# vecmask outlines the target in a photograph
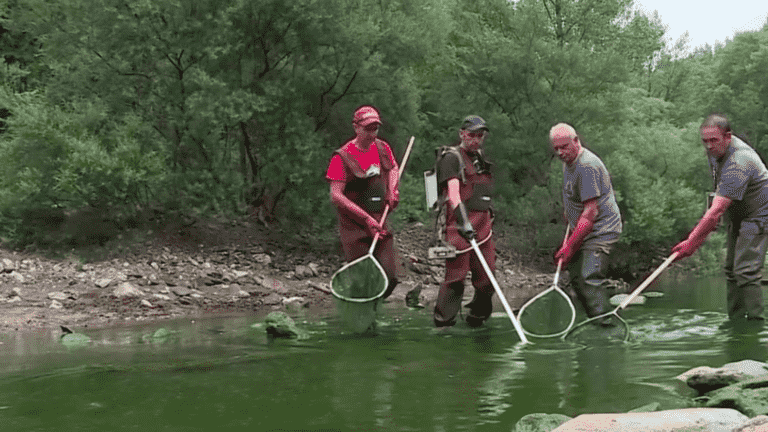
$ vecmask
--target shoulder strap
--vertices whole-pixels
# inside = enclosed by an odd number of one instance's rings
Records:
[[[444,156],[449,153],[454,154],[457,158],[459,162],[459,167],[460,181],[466,184],[465,163],[460,151],[456,146],[443,146],[435,149],[436,156],[434,172],[437,172],[437,166]],[[447,200],[447,193],[444,191],[443,193],[439,194],[437,202],[435,206],[438,211],[436,217],[436,224],[441,217],[445,218],[445,203]]]
[[[459,161],[459,170],[462,183],[466,183],[466,175],[465,171],[467,167],[466,166],[465,161],[457,146],[443,146],[436,149],[435,171],[437,171],[437,165],[440,161],[446,154],[451,153],[455,155]]]
[[[353,175],[358,178],[365,178],[365,172],[361,168],[358,163],[354,158],[354,157],[347,152],[342,149],[344,148],[340,148],[333,152],[340,156],[345,167],[350,170]]]
[[[345,151],[344,152],[344,147],[337,149],[334,153],[338,154],[341,157],[344,164],[352,173],[356,178],[366,178],[366,173],[361,168],[359,164],[352,155]],[[393,165],[387,154],[385,147],[386,142],[378,139],[375,142],[379,156],[382,171],[390,171],[393,167]]]
[[[391,170],[394,166],[391,160],[388,156],[385,146],[389,144],[380,139],[376,139],[375,144],[376,144],[379,155],[382,171],[387,171]],[[389,145],[390,149],[391,151],[391,147]]]

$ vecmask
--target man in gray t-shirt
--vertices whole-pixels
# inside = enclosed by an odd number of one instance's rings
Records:
[[[721,216],[726,215],[728,222],[726,260],[724,268],[727,281],[727,305],[730,322],[746,320],[763,322],[763,297],[761,285],[762,270],[768,245],[768,171],[757,153],[749,145],[731,134],[731,127],[726,117],[718,113],[707,117],[700,128],[701,139],[707,151],[715,188],[715,196],[711,206],[687,238],[672,248],[672,252],[677,254],[677,260],[690,256],[702,245],[710,232],[714,231]]]
[[[563,265],[568,265],[569,274],[575,285],[575,290],[588,316],[596,316],[608,311],[608,298],[603,286],[610,252],[622,230],[621,218],[608,171],[602,161],[593,153],[581,145],[581,141],[573,127],[564,123],[559,123],[550,129],[550,142],[554,151],[563,163],[563,203],[567,220],[572,232],[561,249],[555,254],[555,260],[562,260]]]

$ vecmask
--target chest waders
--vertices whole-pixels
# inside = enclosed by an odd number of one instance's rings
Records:
[[[342,267],[334,273],[331,279],[331,292],[337,300],[337,308],[344,322],[353,332],[362,333],[368,330],[375,322],[377,305],[379,300],[385,293],[389,284],[389,280],[383,268],[373,254],[380,236],[377,231],[367,254],[352,261]],[[415,138],[411,136],[398,173],[398,180],[401,178]],[[384,204],[380,224],[384,224],[390,209],[388,204]],[[374,195],[359,194],[363,197],[369,197]]]

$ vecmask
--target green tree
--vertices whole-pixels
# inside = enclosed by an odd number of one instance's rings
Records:
[[[715,78],[717,87],[712,91],[708,106],[713,110],[723,111],[731,117],[736,131],[746,134],[754,146],[764,154],[768,151],[768,74],[768,27],[762,31],[737,34],[733,40],[715,53]]]

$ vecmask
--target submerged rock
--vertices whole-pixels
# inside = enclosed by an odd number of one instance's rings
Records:
[[[152,337],[155,339],[167,338],[171,333],[170,331],[164,328],[160,328],[153,333]]]
[[[172,332],[164,328],[160,328],[151,334],[147,335],[143,335],[141,338],[142,342],[147,343],[164,343],[172,336]]]
[[[63,333],[64,333],[60,338],[61,343],[68,348],[80,348],[90,344],[91,338],[84,334],[77,333],[65,326],[60,326]]]
[[[626,294],[618,294],[613,296],[609,300],[610,304],[614,306],[620,305],[630,295]],[[641,305],[646,303],[646,299],[643,295],[639,295],[633,299],[630,303],[632,305]]]
[[[562,414],[555,414],[536,413],[526,415],[520,419],[512,430],[512,432],[549,432],[566,422],[572,419],[572,418]]]
[[[284,312],[276,311],[268,314],[265,318],[264,323],[268,337],[275,338],[304,339],[308,338],[308,333],[296,326],[294,320]]]

